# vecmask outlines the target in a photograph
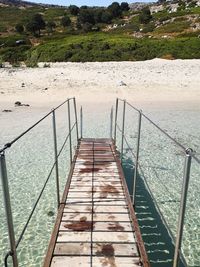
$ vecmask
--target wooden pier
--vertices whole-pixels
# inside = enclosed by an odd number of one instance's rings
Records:
[[[110,267],[149,266],[149,264],[137,221],[128,191],[118,155],[112,140],[108,139],[81,139],[76,152],[61,203],[59,209],[57,218],[43,267],[76,267],[80,266],[89,267]]]

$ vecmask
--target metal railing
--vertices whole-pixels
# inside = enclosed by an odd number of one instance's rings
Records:
[[[38,204],[41,198],[54,169],[55,169],[55,174],[57,198],[57,202],[58,208],[60,205],[60,199],[59,176],[59,167],[58,160],[68,140],[69,141],[69,145],[70,163],[72,163],[72,133],[75,128],[76,130],[76,139],[78,145],[79,135],[78,120],[77,115],[76,98],[69,98],[58,106],[52,110],[29,128],[13,140],[5,145],[0,151],[0,171],[2,180],[2,184],[4,199],[6,215],[8,229],[8,233],[10,242],[10,251],[6,255],[4,261],[5,267],[9,266],[8,265],[8,259],[11,255],[14,267],[18,267],[19,265],[17,255],[17,249],[23,237],[32,218]],[[6,164],[6,151],[10,148],[20,139],[33,129],[43,121],[50,116],[52,116],[53,142],[54,140],[54,162],[40,193],[35,203],[19,237],[16,242],[15,237],[13,222],[13,218],[10,197],[8,178]],[[58,153],[57,142],[56,119],[56,111],[67,103],[68,123],[68,133]],[[71,119],[70,106],[71,102],[73,105],[73,110],[75,118],[75,122],[71,126]],[[80,120],[81,130],[81,139],[83,134],[83,123],[82,106],[81,109]]]
[[[117,131],[119,131],[121,136],[121,147],[120,154],[122,160],[124,153],[124,141],[130,150],[132,155],[134,159],[133,161],[134,165],[133,184],[133,189],[132,202],[135,207],[136,191],[136,185],[139,173],[139,169],[138,171],[140,160],[140,155],[139,157],[141,139],[142,125],[142,119],[146,120],[165,136],[170,140],[184,152],[185,158],[185,162],[183,168],[183,180],[181,193],[181,197],[179,211],[177,231],[176,239],[171,235],[173,241],[174,239],[175,246],[173,263],[173,267],[177,267],[179,263],[181,257],[185,265],[186,264],[181,251],[183,232],[184,223],[186,207],[188,189],[190,177],[191,164],[193,159],[200,164],[200,160],[195,156],[193,150],[185,147],[161,128],[148,117],[140,110],[136,108],[125,100],[117,98],[116,101],[115,113],[114,126],[114,132],[113,137],[111,133],[112,136],[116,144],[117,138]],[[134,153],[128,142],[125,132],[126,116],[126,112],[127,106],[132,110],[134,110],[138,115],[137,130],[137,134],[136,153]],[[120,102],[122,105],[122,117],[121,128],[118,123],[119,111],[119,106]],[[112,116],[113,110],[111,110],[111,118],[110,123],[112,126],[113,122]],[[170,228],[168,229],[170,234],[171,234]],[[159,215],[163,218],[162,214]],[[150,190],[149,186],[147,190]],[[159,206],[158,211],[160,212]]]

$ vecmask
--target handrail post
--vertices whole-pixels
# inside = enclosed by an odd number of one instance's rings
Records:
[[[121,148],[121,161],[123,157],[124,142],[124,134],[125,124],[125,120],[126,106],[126,100],[124,100],[123,108],[123,112],[122,127],[122,133]]]
[[[70,162],[72,165],[72,145],[71,130],[71,121],[70,106],[70,100],[68,100],[68,119],[69,133],[69,141],[70,149],[69,147],[70,151]]]
[[[181,253],[181,246],[183,233],[184,221],[186,208],[187,196],[189,183],[190,175],[191,163],[192,155],[191,157],[192,149],[186,149],[186,154],[185,158],[184,171],[183,181],[181,197],[181,201],[180,205],[179,216],[178,225],[176,242],[175,249],[173,265],[173,267],[177,267],[178,265],[179,258]]]
[[[116,144],[116,135],[117,123],[118,109],[118,103],[119,101],[117,97],[116,102],[115,114],[115,118],[114,131],[114,140]]]
[[[56,125],[56,121],[55,110],[53,110],[52,113],[53,129],[54,144],[54,148],[55,162],[56,177],[56,181],[57,197],[57,202],[59,208],[60,202],[60,198],[59,181],[59,174],[58,159],[57,144],[57,140]]]
[[[110,139],[112,139],[113,135],[113,107],[111,108],[110,119]]]
[[[77,99],[73,98],[74,105],[75,119],[76,127],[77,139],[77,143],[79,139],[78,125],[77,113],[76,100]]]
[[[13,262],[13,266],[16,267],[18,267],[18,262],[16,248],[15,236],[13,222],[12,211],[11,206],[9,189],[7,173],[6,165],[5,154],[3,153],[4,154],[0,154],[0,168],[2,180],[2,184],[4,197],[5,208],[7,221],[9,237],[10,242],[11,254]]]
[[[80,112],[80,126],[81,138],[83,138],[83,114],[82,107],[81,105]]]
[[[134,171],[133,186],[133,194],[132,198],[133,206],[135,206],[136,189],[136,184],[138,172],[138,168],[139,156],[140,145],[141,129],[142,113],[141,109],[139,112],[138,122],[138,126],[137,143],[136,152],[135,167]]]

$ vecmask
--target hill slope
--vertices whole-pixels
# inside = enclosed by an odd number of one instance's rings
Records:
[[[24,5],[25,1],[15,0],[0,0],[2,2],[13,2],[8,6],[0,6],[0,61],[9,61],[15,64],[20,61],[26,61],[27,64],[34,65],[39,61],[104,61],[113,60],[117,61],[124,60],[144,60],[158,57],[171,59],[176,58],[200,58],[200,9],[198,2],[190,0],[190,2],[168,2],[164,4],[149,4],[144,6],[140,4],[135,4],[129,6],[132,8],[117,6],[119,14],[113,13],[113,6],[106,8],[88,8],[78,9],[77,13],[66,7],[61,7],[37,5],[28,4],[28,6]],[[36,13],[44,22],[40,30],[29,27],[31,22],[33,26]]]

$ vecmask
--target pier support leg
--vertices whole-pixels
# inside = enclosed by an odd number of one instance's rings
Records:
[[[135,167],[134,171],[133,186],[133,196],[132,203],[133,201],[133,206],[135,206],[136,189],[136,184],[138,172],[138,168],[139,156],[140,145],[141,129],[141,125],[142,115],[142,111],[139,111],[138,126],[137,144],[136,152]]]
[[[121,161],[123,157],[124,143],[124,137],[125,125],[125,121],[126,107],[126,100],[124,100],[123,108],[123,112],[122,127],[122,132],[121,147]]]
[[[113,107],[111,108],[110,119],[110,139],[112,139],[113,135]]]
[[[70,162],[72,165],[72,143],[71,128],[71,121],[70,106],[70,100],[68,100],[68,120],[69,134],[69,142],[70,156]]]
[[[191,157],[192,149],[187,149],[186,152],[185,160],[184,171],[183,181],[181,199],[179,216],[177,233],[175,249],[173,265],[173,267],[177,267],[181,253],[181,247],[183,232],[184,222],[186,207],[187,196],[189,183],[190,175],[191,163],[192,155]]]
[[[56,179],[56,183],[57,195],[57,202],[59,208],[60,202],[60,197],[59,180],[59,172],[58,161],[57,144],[57,140],[56,125],[56,121],[55,110],[53,110],[52,113],[53,129],[54,144],[54,148],[55,162]]]
[[[13,266],[16,267],[18,267],[18,261],[17,257],[16,246],[14,230],[12,213],[11,206],[9,189],[6,165],[5,154],[1,154],[0,157],[0,170],[2,181],[3,192],[4,198],[5,208],[7,221],[9,238],[10,242],[11,254],[13,262]]]

